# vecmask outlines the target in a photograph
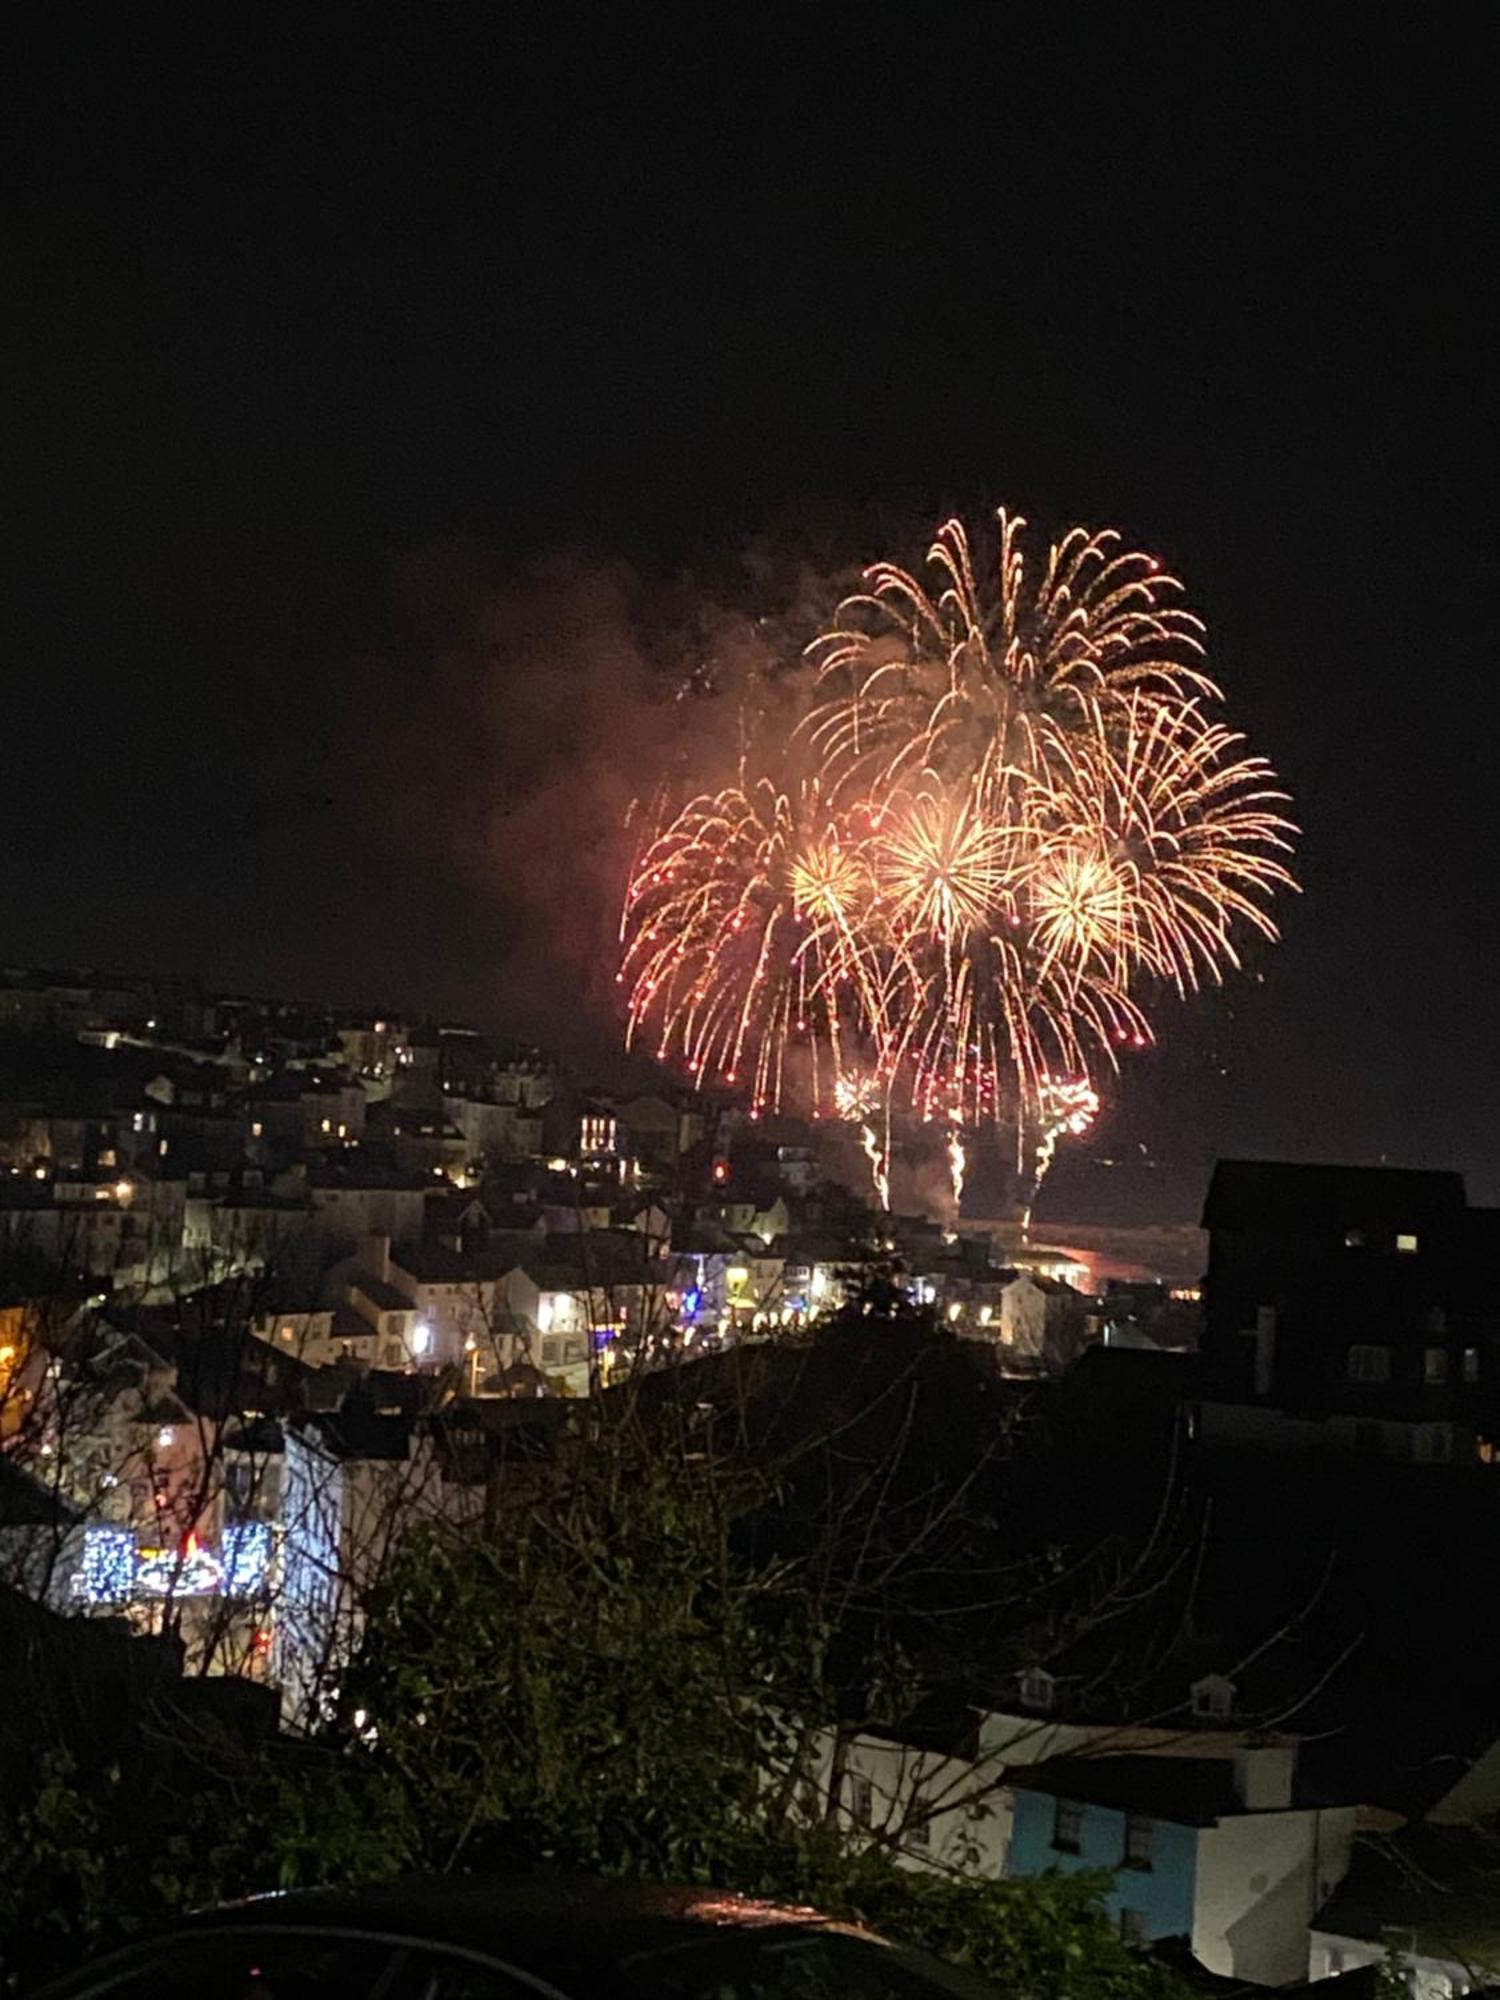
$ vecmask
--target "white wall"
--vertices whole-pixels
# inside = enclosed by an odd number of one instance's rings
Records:
[[[1268,1985],[1285,1984],[1306,1974],[1310,1923],[1316,1911],[1348,1873],[1356,1809],[1344,1807],[1321,1811],[1263,1812],[1234,1817],[1200,1832],[1192,1943],[1193,1954],[1212,1972]]]

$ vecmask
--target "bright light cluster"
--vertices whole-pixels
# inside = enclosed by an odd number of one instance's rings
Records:
[[[190,1535],[181,1547],[140,1548],[133,1528],[96,1522],[85,1527],[81,1554],[71,1579],[73,1597],[89,1604],[125,1604],[134,1599],[218,1595],[242,1600],[264,1596],[270,1585],[275,1546],[272,1526],[264,1521],[226,1525],[217,1554]]]
[[[135,1532],[128,1527],[94,1524],[85,1528],[81,1554],[72,1578],[72,1595],[87,1602],[97,1604],[124,1604],[133,1596],[138,1557]]]
[[[1053,1078],[1079,1077],[1154,1038],[1144,1001],[1166,986],[1186,995],[1240,963],[1237,932],[1277,936],[1268,901],[1295,884],[1286,863],[1294,833],[1272,770],[1214,715],[1221,694],[1203,669],[1203,625],[1153,558],[1126,550],[1114,532],[1068,531],[1034,571],[1021,545],[1022,519],[1001,511],[993,575],[981,586],[963,524],[947,522],[928,553],[935,585],[881,562],[812,647],[804,716],[790,736],[763,728],[732,786],[696,797],[659,827],[638,857],[626,892],[621,931],[630,1041],[652,1032],[657,1056],[746,1091],[753,1113],[778,1106],[793,1085],[811,1107],[858,1119],[896,1099],[958,1131],[987,1117],[1041,1131]]]

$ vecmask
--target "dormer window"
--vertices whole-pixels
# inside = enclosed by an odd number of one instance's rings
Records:
[[[1236,1691],[1234,1683],[1225,1677],[1217,1675],[1209,1675],[1194,1683],[1190,1689],[1191,1711],[1195,1718],[1209,1720],[1224,1720],[1233,1715]]]
[[[1019,1686],[1021,1700],[1026,1707],[1050,1713],[1054,1706],[1056,1685],[1055,1677],[1044,1669],[1035,1666],[1021,1675]]]

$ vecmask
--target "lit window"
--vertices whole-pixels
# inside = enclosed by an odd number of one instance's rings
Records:
[[[1480,1350],[1476,1347],[1467,1347],[1463,1350],[1462,1371],[1462,1378],[1465,1383],[1471,1385],[1479,1382],[1480,1372]]]
[[[1346,1248],[1356,1249],[1364,1246],[1365,1235],[1362,1229],[1351,1228],[1344,1231],[1344,1244]]]
[[[250,1129],[252,1138],[260,1138],[263,1134],[263,1122],[258,1121],[252,1121]]]
[[[295,1337],[293,1325],[287,1324],[282,1326],[281,1330],[281,1338],[284,1343],[289,1343],[293,1341]]]
[[[1395,1240],[1395,1247],[1398,1253],[1413,1254],[1417,1252],[1419,1247],[1418,1237],[1414,1234],[1406,1233],[1397,1233]]]
[[[321,1131],[325,1134],[330,1134],[332,1127],[332,1122],[328,1117],[321,1120]]]
[[[1150,1818],[1130,1811],[1126,1819],[1124,1865],[1130,1869],[1149,1870],[1152,1866],[1152,1851],[1154,1824]]]
[[[1384,1383],[1390,1379],[1390,1348],[1384,1345],[1362,1344],[1353,1346],[1347,1352],[1347,1377],[1352,1381],[1368,1383]]]
[[[1446,1382],[1448,1373],[1448,1356],[1445,1348],[1428,1346],[1424,1351],[1424,1382],[1429,1385],[1439,1385]]]
[[[424,1322],[418,1322],[414,1326],[411,1337],[411,1347],[414,1355],[420,1357],[427,1355],[431,1351],[432,1341],[431,1328]]]
[[[1054,1808],[1054,1823],[1052,1845],[1055,1850],[1063,1853],[1076,1854],[1080,1853],[1083,1821],[1083,1807],[1079,1803],[1064,1799],[1057,1799]]]
[[[175,1433],[172,1426],[161,1426],[158,1431],[156,1441],[158,1447],[162,1449],[170,1449],[175,1441]]]

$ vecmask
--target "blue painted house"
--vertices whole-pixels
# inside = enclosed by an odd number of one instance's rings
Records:
[[[1296,1796],[1294,1743],[1242,1745],[1232,1756],[1108,1755],[1060,1759],[1012,1772],[1014,1804],[1009,1873],[1018,1876],[1089,1871],[1113,1878],[1105,1906],[1127,1940],[1140,1943],[1183,1937],[1209,1971],[1272,1986],[1307,1976],[1311,1918],[1348,1871],[1355,1807],[1314,1803]]]

